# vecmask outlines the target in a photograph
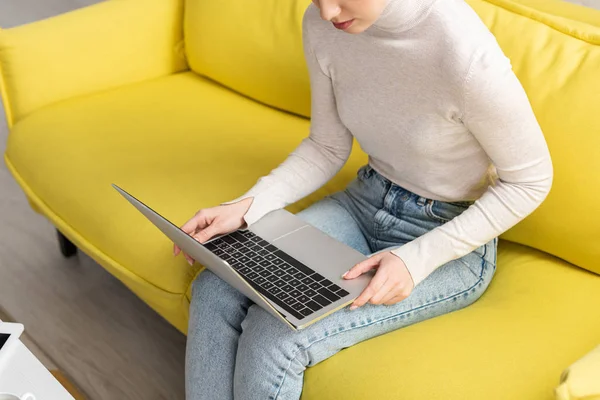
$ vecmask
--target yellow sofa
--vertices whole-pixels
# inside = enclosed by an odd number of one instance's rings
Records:
[[[88,254],[181,331],[186,333],[191,282],[202,270],[201,265],[190,266],[180,257],[173,260],[170,242],[115,192],[109,184],[118,183],[179,225],[199,209],[235,198],[275,167],[309,132],[309,86],[301,45],[301,17],[310,0],[124,0],[110,1],[36,23],[0,31],[0,86],[10,131],[4,160],[35,210],[47,217],[68,240],[62,240],[64,254],[70,254],[69,242]],[[555,168],[554,187],[542,207],[501,238],[497,274],[485,296],[468,308],[370,340],[345,350],[307,371],[302,399],[552,399],[562,371],[600,342],[600,246],[600,120],[597,108],[600,101],[600,12],[553,0],[468,0],[496,36],[527,91],[550,148]],[[345,185],[367,159],[357,146],[347,165],[329,184],[288,209],[295,212]]]

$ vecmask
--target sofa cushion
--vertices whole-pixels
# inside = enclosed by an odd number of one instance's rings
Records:
[[[86,252],[93,250],[110,258],[146,283],[169,293],[183,294],[199,265],[193,269],[180,257],[173,261],[169,240],[111,187],[111,183],[117,184],[180,226],[199,209],[215,205],[240,195],[285,158],[308,133],[308,120],[261,105],[192,73],[187,72],[59,103],[36,112],[17,123],[8,138],[6,157],[9,167],[29,193],[67,224],[69,229],[83,237]],[[328,193],[342,188],[366,159],[364,154],[356,152],[348,166],[342,170],[336,179],[308,198],[288,209],[296,211]]]
[[[207,76],[245,95],[272,106],[308,117],[310,110],[309,80],[304,61],[301,31],[302,16],[311,0],[264,0],[258,1],[222,0],[216,1],[186,0],[184,31],[186,52],[190,68],[197,73]]]
[[[551,400],[562,371],[597,345],[600,334],[600,308],[592,305],[600,304],[600,277],[549,255],[515,243],[500,241],[496,274],[485,294],[472,305],[464,309],[380,336],[343,350],[333,357],[306,370],[303,400],[324,399],[406,399],[449,400],[480,399],[492,400],[523,399]]]

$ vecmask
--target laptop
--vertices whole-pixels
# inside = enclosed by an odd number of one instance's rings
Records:
[[[202,244],[123,189],[113,184],[112,186],[172,241],[193,258],[268,312],[295,330],[302,329],[352,302],[365,289],[375,272],[371,271],[351,280],[344,280],[340,275],[368,257],[358,251],[340,242],[291,213],[283,209],[272,211],[253,224],[249,228],[217,236]]]

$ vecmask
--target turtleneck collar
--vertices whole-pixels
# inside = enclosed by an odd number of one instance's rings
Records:
[[[375,34],[379,36],[383,35],[403,32],[408,30],[415,26],[425,18],[434,4],[438,0],[388,0],[388,3],[380,16],[372,26],[368,28],[365,32],[371,34]]]

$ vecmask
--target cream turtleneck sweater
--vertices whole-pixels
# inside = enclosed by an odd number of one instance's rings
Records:
[[[303,31],[305,55],[311,80],[312,114],[310,134],[287,159],[242,196],[225,204],[249,197],[255,197],[244,219],[249,226],[270,211],[284,207],[306,196],[321,187],[339,171],[349,157],[354,136],[369,156],[369,165],[389,180],[423,197],[444,201],[477,200],[463,214],[410,242],[391,251],[405,262],[416,285],[441,265],[465,255],[507,230],[537,208],[549,192],[553,174],[548,148],[525,93],[494,37],[472,9],[463,0],[391,0],[378,20],[363,33],[354,35],[337,30],[330,22],[321,20],[318,9],[311,4],[304,15]]]

